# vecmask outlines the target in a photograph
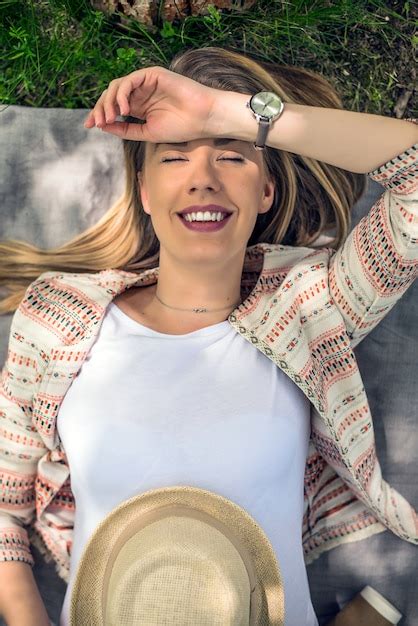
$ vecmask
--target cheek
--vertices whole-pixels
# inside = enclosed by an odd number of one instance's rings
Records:
[[[234,182],[234,188],[243,201],[247,199],[253,201],[261,197],[263,192],[263,186],[261,178],[257,173],[248,173],[248,172],[240,177],[236,177],[234,181],[231,180],[229,181],[229,185]]]
[[[163,200],[166,193],[165,190],[167,186],[167,181],[162,182],[154,177],[151,182],[147,182],[141,189],[141,197],[143,204],[146,204],[149,208],[157,206],[161,203],[161,200]]]
[[[148,192],[149,198],[160,198],[172,195],[175,190],[182,187],[183,182],[181,173],[174,174],[168,171],[160,172],[152,177],[152,183],[148,187]]]

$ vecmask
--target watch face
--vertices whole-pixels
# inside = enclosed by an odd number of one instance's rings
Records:
[[[258,114],[269,118],[275,116],[280,113],[282,106],[282,101],[279,96],[272,92],[260,92],[251,98],[251,107],[254,112]]]

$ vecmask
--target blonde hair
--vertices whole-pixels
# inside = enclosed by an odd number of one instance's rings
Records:
[[[142,210],[138,185],[137,172],[143,168],[146,143],[122,139],[126,172],[125,192],[98,222],[60,247],[44,250],[26,242],[14,240],[0,242],[0,286],[9,290],[9,294],[0,301],[0,314],[11,312],[17,308],[29,284],[45,271],[96,272],[109,268],[133,271],[157,267],[159,262],[159,242],[152,226],[150,216]],[[264,152],[264,162],[269,174],[276,182],[276,190],[271,210],[259,215],[247,246],[262,242],[298,246],[310,246],[324,231],[335,230],[334,239],[327,245],[335,249],[342,245],[350,230],[352,207],[366,189],[367,175],[350,172],[328,164],[267,146]],[[342,109],[342,102],[333,86],[321,75],[306,69],[256,60],[250,57],[224,48],[208,47],[178,53],[167,68],[212,88],[249,94],[264,90],[277,92],[285,102],[311,106]],[[128,116],[126,121],[139,122]]]

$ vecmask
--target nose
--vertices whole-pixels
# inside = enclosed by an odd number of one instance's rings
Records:
[[[191,170],[189,180],[189,191],[209,190],[214,191],[219,191],[221,188],[221,182],[215,168],[209,159],[199,159]]]

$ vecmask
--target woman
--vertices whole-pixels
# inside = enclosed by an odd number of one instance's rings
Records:
[[[1,410],[4,421],[1,469],[11,479],[1,484],[0,561],[24,561],[0,565],[0,609],[11,623],[47,623],[47,616],[27,564],[33,564],[29,544],[37,546],[68,585],[60,624],[67,624],[70,593],[81,552],[95,528],[109,511],[132,495],[159,486],[190,483],[220,493],[241,505],[262,525],[278,556],[284,579],[287,626],[316,625],[304,566],[325,550],[387,529],[416,544],[415,512],[407,501],[383,480],[375,451],[371,416],[352,348],[374,328],[418,276],[416,175],[418,130],[412,122],[346,111],[332,87],[322,77],[302,69],[258,63],[249,57],[214,47],[180,53],[167,68],[144,68],[111,82],[87,118],[85,127],[96,125],[123,138],[127,178],[126,194],[95,226],[57,250],[45,252],[17,241],[1,247],[8,264],[2,279],[13,292],[3,302],[3,312],[15,309],[8,358],[3,372]],[[388,190],[348,236],[350,209],[365,189],[366,173]],[[250,97],[264,90],[285,102],[266,134],[247,105]],[[335,226],[337,235],[328,247],[317,247],[320,234]],[[9,598],[24,588],[26,601],[17,608]],[[220,229],[201,223],[227,216]],[[185,210],[201,222],[193,225],[180,215]]]

